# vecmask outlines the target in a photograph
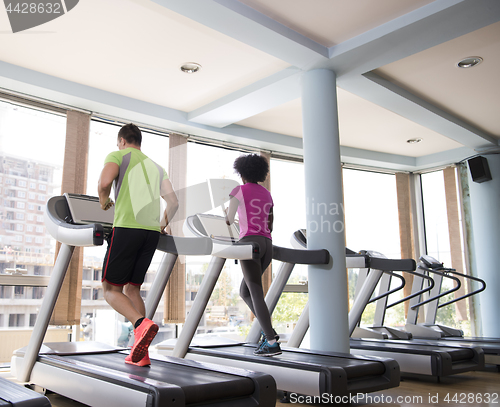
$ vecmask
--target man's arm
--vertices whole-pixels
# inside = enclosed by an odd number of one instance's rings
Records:
[[[161,194],[162,198],[166,201],[167,207],[164,212],[164,218],[161,223],[161,233],[166,234],[167,232],[166,228],[173,218],[177,211],[179,206],[178,199],[176,195],[172,185],[169,179],[164,179],[161,185]]]
[[[109,162],[105,164],[100,176],[98,183],[98,189],[99,201],[103,210],[107,210],[113,206],[113,201],[109,198],[111,191],[113,181],[118,177],[119,173],[119,167],[117,163]]]

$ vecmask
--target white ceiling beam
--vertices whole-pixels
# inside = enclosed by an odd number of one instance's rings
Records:
[[[410,120],[473,149],[481,149],[497,145],[498,140],[473,126],[442,110],[389,81],[373,73],[368,73],[355,78],[345,79],[338,85],[344,89]]]
[[[222,128],[280,105],[287,102],[295,97],[300,90],[299,84],[302,71],[296,68],[288,68],[252,84],[220,99],[206,105],[194,111],[188,113],[188,119],[192,122],[208,125],[219,128]]]
[[[0,61],[0,88],[8,89],[47,101],[93,112],[98,116],[102,115],[146,125],[187,134],[193,134],[215,140],[281,153],[302,156],[302,139],[285,135],[234,125],[230,125],[222,129],[200,124],[189,122],[186,113],[172,109],[83,85]],[[417,158],[341,146],[341,155],[343,162],[353,164],[405,171],[412,171],[439,165],[444,156],[439,154]],[[455,162],[468,156],[469,151],[462,150],[461,156],[455,154],[452,161]],[[450,158],[447,154],[446,159],[449,164]]]
[[[330,48],[328,62],[319,63],[317,67],[329,68],[335,71],[339,78],[345,75],[360,75],[427,49],[500,21],[500,2],[496,0],[437,0],[429,4]]]
[[[329,49],[329,60],[315,56],[307,62],[300,56],[300,67],[328,68],[335,71],[339,79],[339,85],[346,90],[364,98],[368,92],[363,87],[365,83],[364,73],[483,27],[500,20],[500,2],[496,0],[437,0],[432,3],[391,21],[345,42]],[[290,75],[294,68],[290,68],[238,91],[189,113],[188,117],[191,121],[221,128],[275,107],[300,97],[299,74]],[[284,51],[281,46],[273,50],[273,39],[283,26],[235,0],[202,0],[204,8],[194,10],[192,2],[198,0],[153,0],[158,3],[183,14],[211,27],[239,39],[243,37],[246,43],[270,53],[275,56]],[[449,127],[444,135],[449,136],[451,128],[458,126],[461,130],[456,134],[457,140],[465,145],[481,148],[481,142],[487,145],[492,142],[489,136],[449,115],[444,115],[436,108],[427,104],[427,117],[434,112],[437,116],[433,121],[443,123],[447,120],[454,124],[434,126],[433,130]],[[229,11],[235,13],[253,27],[263,25],[263,28],[258,30],[247,38],[247,31],[236,23],[229,24],[220,21],[221,16],[216,14]],[[299,35],[294,31],[287,31],[291,53],[290,57],[295,58],[296,47],[304,46],[304,37]],[[411,120],[415,117],[419,117],[420,113],[411,111],[406,103],[407,110],[398,113]],[[375,96],[367,100],[380,104]],[[424,121],[418,121],[421,125],[428,127]],[[397,93],[393,98],[397,99],[402,96]],[[217,5],[224,6],[227,10],[220,9]],[[275,28],[270,32],[265,30],[270,27]],[[416,103],[417,111],[421,107]],[[293,63],[292,59],[288,58],[289,63]],[[385,103],[385,97],[381,100]]]
[[[466,147],[462,147],[442,152],[419,157],[416,158],[415,166],[415,170],[424,170],[426,169],[449,165],[452,163],[458,163],[478,154],[475,151]]]
[[[299,68],[305,68],[319,61],[328,59],[328,48],[281,24],[236,0],[151,0],[154,2],[175,12],[200,23],[232,38],[251,46],[290,64]]]
[[[72,108],[82,109],[96,114],[148,125],[170,131],[197,135],[213,139],[275,151],[298,155],[302,155],[302,139],[295,137],[234,125],[222,129],[189,121],[186,112],[181,111],[102,90],[63,79],[0,61],[0,90],[5,89],[18,93],[37,98],[48,102],[52,102]]]
[[[416,162],[416,158],[412,157],[393,154],[360,149],[351,147],[341,146],[340,149],[341,160],[343,163],[371,167],[380,168],[403,171],[411,171],[415,169]]]

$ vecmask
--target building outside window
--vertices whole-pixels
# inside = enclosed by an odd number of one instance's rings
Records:
[[[9,317],[9,327],[23,327],[24,325],[25,315],[23,314],[10,314]]]
[[[10,213],[0,208],[0,215],[4,217],[0,225],[0,270],[17,267],[27,269],[27,273],[33,275],[35,268],[40,267],[46,270],[41,274],[50,275],[54,259],[55,241],[41,236],[42,241],[38,248],[38,254],[30,247],[33,230],[25,223],[35,218],[26,211],[33,210],[31,201],[26,205],[27,196],[32,202],[37,196],[33,191],[38,190],[39,174],[43,174],[45,188],[44,192],[45,200],[37,202],[44,207],[47,196],[60,193],[66,129],[66,117],[0,101],[0,173],[3,183],[0,195],[4,207],[12,208]],[[8,302],[0,302],[0,315],[9,316],[0,320],[0,330],[10,327],[27,327],[31,325],[32,315],[37,313],[41,303],[41,297],[31,298],[31,294],[27,297],[27,292],[31,293],[32,288],[18,287],[0,287],[0,290],[10,289],[12,293]],[[11,232],[16,230],[25,233],[16,235]],[[28,343],[18,343],[20,348]],[[9,361],[0,360],[1,364]],[[26,194],[26,187],[30,192]]]

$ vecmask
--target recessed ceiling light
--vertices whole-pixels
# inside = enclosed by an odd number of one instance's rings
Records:
[[[422,142],[423,139],[421,138],[412,138],[414,139],[409,139],[408,138],[407,143],[412,144],[416,144]]]
[[[182,65],[181,65],[180,69],[182,72],[190,74],[198,72],[202,67],[201,65],[197,63],[189,62],[190,63],[185,63]]]
[[[475,56],[473,57],[468,57],[463,59],[457,63],[457,66],[460,68],[470,68],[475,66],[479,64],[483,61],[483,58]]]

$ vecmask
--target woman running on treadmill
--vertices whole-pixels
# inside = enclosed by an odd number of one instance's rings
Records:
[[[258,320],[263,330],[263,338],[254,352],[255,355],[268,356],[274,356],[282,353],[278,340],[279,338],[272,326],[270,313],[265,303],[262,282],[262,275],[269,265],[272,259],[273,250],[271,234],[273,223],[273,202],[270,192],[257,182],[264,182],[269,171],[268,161],[262,156],[255,154],[239,156],[235,161],[233,167],[242,179],[243,184],[233,189],[230,194],[230,202],[225,221],[229,225],[234,222],[236,213],[238,213],[240,231],[239,242],[256,242],[260,248],[260,259],[241,260],[243,279],[240,289],[240,295]]]

